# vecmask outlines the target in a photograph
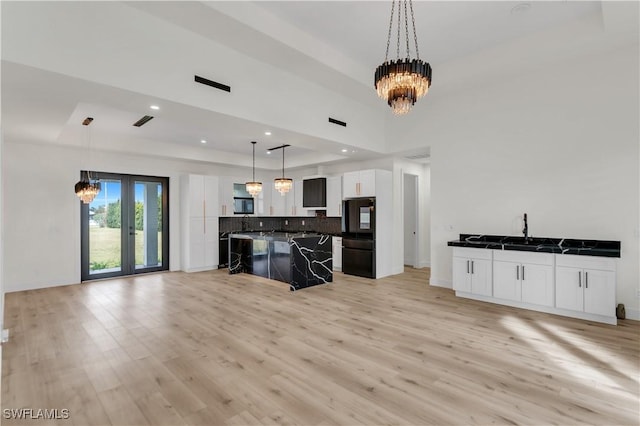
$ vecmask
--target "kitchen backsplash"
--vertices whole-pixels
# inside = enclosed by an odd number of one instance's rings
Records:
[[[275,217],[270,216],[266,217],[219,217],[219,232],[222,233],[246,231],[259,231],[310,232],[315,232],[323,234],[328,234],[337,236],[341,234],[341,217]],[[262,226],[259,225],[262,221]]]

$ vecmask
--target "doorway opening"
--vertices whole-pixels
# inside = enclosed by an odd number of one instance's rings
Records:
[[[418,194],[418,175],[403,173],[403,188],[404,242],[404,265],[416,268],[420,268],[419,251],[419,237]]]
[[[91,174],[101,181],[101,193],[89,204],[81,203],[81,277],[82,281],[158,271],[169,269],[169,255],[168,178],[98,172]]]

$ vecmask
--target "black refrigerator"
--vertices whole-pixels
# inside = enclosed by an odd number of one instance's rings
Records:
[[[342,233],[342,271],[346,274],[370,278],[376,278],[375,245],[375,198],[358,198],[358,199],[343,200]]]

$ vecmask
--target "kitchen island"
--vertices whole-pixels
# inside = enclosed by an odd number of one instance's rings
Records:
[[[269,233],[257,232],[229,234],[229,274],[248,273],[288,283],[291,290],[296,290],[333,281],[332,265],[332,251],[331,236],[318,234],[273,232]]]

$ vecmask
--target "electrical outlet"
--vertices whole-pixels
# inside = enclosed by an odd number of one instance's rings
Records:
[[[285,225],[288,225],[289,223],[289,222],[286,218],[285,220]]]
[[[263,227],[263,223],[261,220],[259,223],[260,228],[261,227]]]
[[[303,219],[301,222],[302,226],[305,226],[305,222]]]

